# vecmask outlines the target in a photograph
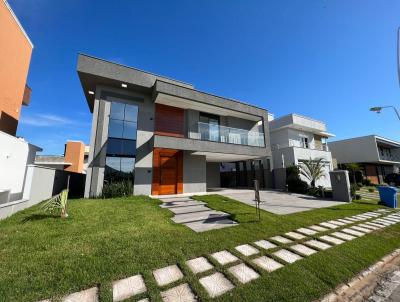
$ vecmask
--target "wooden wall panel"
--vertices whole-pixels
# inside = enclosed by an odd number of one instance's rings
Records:
[[[184,109],[180,108],[173,107],[161,104],[155,104],[155,134],[159,135],[179,137],[184,137]]]
[[[164,157],[173,157],[176,161],[176,194],[183,193],[183,151],[179,150],[170,149],[154,148],[153,153],[153,174],[152,191],[152,195],[161,195],[165,191],[161,184],[161,180],[162,164],[161,159]]]

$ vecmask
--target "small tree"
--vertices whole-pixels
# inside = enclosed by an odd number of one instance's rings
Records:
[[[300,167],[300,174],[304,176],[306,179],[310,181],[311,188],[315,188],[316,181],[323,177],[325,177],[324,169],[323,158],[319,158],[314,160],[310,159],[304,162],[303,163]]]

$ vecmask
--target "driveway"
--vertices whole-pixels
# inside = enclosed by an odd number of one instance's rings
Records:
[[[343,202],[339,202],[328,199],[323,199],[301,194],[296,194],[272,190],[262,190],[260,193],[260,198],[262,202],[259,206],[264,210],[279,215],[283,215],[306,211],[320,208],[324,208],[344,204]],[[213,193],[225,196],[239,201],[252,206],[255,206],[254,195],[254,190],[230,189],[221,189],[217,188],[215,189],[210,189],[208,193]]]

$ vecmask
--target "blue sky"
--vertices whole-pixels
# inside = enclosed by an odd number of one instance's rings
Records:
[[[400,91],[397,75],[396,50],[396,30],[400,23],[400,0],[339,0],[241,1],[237,0],[205,1],[148,1],[8,0],[35,45],[28,80],[33,90],[30,107],[23,107],[18,135],[43,148],[45,154],[62,154],[66,139],[89,141],[91,116],[76,73],[77,52],[85,53],[192,83],[200,90],[237,99],[266,108],[277,116],[294,112],[325,121],[329,130],[339,139],[374,133],[400,141],[399,123],[392,109],[384,111],[379,115],[369,112],[367,108],[377,105],[399,105]]]

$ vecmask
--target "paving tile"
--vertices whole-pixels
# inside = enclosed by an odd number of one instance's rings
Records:
[[[239,260],[238,258],[229,252],[225,250],[218,252],[211,254],[211,255],[219,264],[224,265],[231,263],[232,263]]]
[[[258,250],[250,245],[248,244],[243,244],[245,245],[236,246],[235,249],[243,255],[245,256],[249,256],[254,255],[260,252]]]
[[[381,228],[379,227],[367,224],[358,224],[358,226],[365,228],[366,228],[373,230],[377,230]]]
[[[282,249],[272,254],[283,260],[288,263],[294,263],[294,262],[299,260],[303,258],[302,257],[296,254],[285,249]]]
[[[365,233],[369,233],[373,231],[372,230],[367,228],[365,228],[358,226],[353,226],[349,228],[351,229]]]
[[[197,258],[196,258],[186,261],[186,263],[190,270],[195,274],[201,273],[212,269],[213,267],[213,265],[204,257],[199,257]]]
[[[295,251],[303,255],[308,256],[313,255],[311,254],[317,253],[317,251],[306,246],[302,244],[297,244],[289,247],[291,248],[290,249]]]
[[[350,220],[344,219],[337,219],[337,221],[342,222],[346,224],[351,224],[355,222]]]
[[[287,232],[289,233],[285,233],[285,237],[286,236],[293,239],[298,240],[300,240],[305,238],[307,237],[302,234],[295,232]]]
[[[386,227],[384,225],[372,222],[367,222],[364,224],[374,226],[380,228],[380,229]]]
[[[308,228],[319,232],[325,232],[329,230],[330,229],[321,226],[315,225],[311,225],[313,226],[309,226]]]
[[[361,218],[357,216],[354,216],[350,217],[357,220],[355,221],[361,221],[366,219],[362,218]]]
[[[247,266],[243,263],[236,265],[229,268],[228,270],[231,274],[235,276],[235,277],[240,283],[244,284],[256,279],[259,278],[259,274],[256,272],[251,268]]]
[[[297,232],[307,235],[314,235],[318,233],[317,231],[311,229],[305,228],[300,228],[296,230]]]
[[[345,219],[353,222],[355,222],[359,221],[359,219],[352,217],[348,217],[350,218],[347,218]]]
[[[351,235],[340,232],[335,232],[330,235],[334,236],[340,239],[342,239],[348,241],[355,239],[357,237],[355,237]]]
[[[390,219],[383,218],[375,221],[389,225],[391,225],[397,223],[397,222],[389,220]]]
[[[284,244],[292,243],[293,241],[287,238],[280,236],[276,236],[269,238],[277,242]]]
[[[221,273],[217,272],[209,276],[204,277],[199,280],[200,283],[204,288],[212,299],[213,298],[220,296],[225,293],[234,288],[234,285]]]
[[[318,225],[325,227],[326,227],[330,229],[334,229],[338,228],[338,226],[334,224],[327,222],[323,222]]]
[[[365,233],[358,231],[348,228],[343,228],[345,229],[339,230],[344,233],[345,233],[359,237],[361,237],[365,235]]]
[[[61,302],[97,302],[99,301],[98,296],[98,289],[97,287],[93,287],[79,292],[73,293],[69,295],[64,297]]]
[[[129,298],[135,295],[137,295],[146,292],[147,289],[142,276],[140,275],[137,275],[116,281],[114,281],[112,285],[113,289],[113,301],[121,301]]]
[[[153,271],[153,275],[156,281],[159,286],[164,286],[168,284],[172,283],[183,278],[183,275],[180,269],[179,269],[177,265],[173,265],[162,268]]]
[[[266,240],[260,240],[255,242],[254,243],[254,244],[261,248],[265,249],[266,250],[274,248],[278,247],[277,246],[277,245]]]
[[[336,220],[332,220],[327,222],[330,222],[328,223],[334,224],[338,226],[343,226],[346,224],[344,223]]]
[[[151,301],[147,298],[143,299],[142,299],[136,302],[149,302]]]
[[[323,236],[322,236],[319,238],[330,243],[332,243],[336,245],[338,245],[344,243],[344,241],[340,239],[327,235]]]
[[[161,296],[163,301],[166,302],[195,302],[197,301],[196,297],[192,291],[187,283],[180,285],[172,288],[168,290],[161,292]]]
[[[306,241],[305,244],[312,247],[322,250],[325,250],[331,248],[331,245],[328,244],[317,240],[309,240],[311,241]]]
[[[371,222],[378,224],[380,224],[386,227],[390,225],[391,225],[391,223],[382,221],[380,220],[374,220]]]
[[[207,207],[203,205],[198,205],[196,206],[178,207],[170,208],[168,209],[172,212],[177,215],[182,214],[192,213],[199,212],[210,211],[210,208]]]
[[[239,225],[238,223],[229,219],[219,219],[215,220],[206,220],[196,221],[184,223],[182,224],[188,227],[194,231],[198,233],[207,231],[212,230],[220,229],[229,227],[233,227]]]
[[[284,265],[272,259],[265,256],[260,256],[262,257],[257,258],[251,261],[259,267],[267,271],[267,272],[271,272],[276,270],[284,266]]]

